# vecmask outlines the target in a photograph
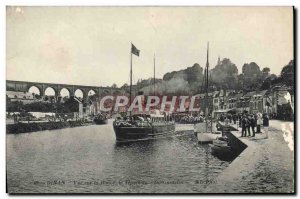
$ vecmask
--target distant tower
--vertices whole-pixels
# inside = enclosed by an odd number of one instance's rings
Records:
[[[218,58],[218,63],[216,64],[220,65],[221,64],[220,55]]]

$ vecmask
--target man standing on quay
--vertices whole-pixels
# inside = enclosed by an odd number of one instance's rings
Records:
[[[265,138],[267,139],[268,138],[268,134],[269,122],[269,118],[268,114],[265,113],[263,117],[263,121],[264,131],[266,135]]]
[[[242,132],[242,136],[240,137],[246,137],[247,135],[247,128],[248,130],[248,132],[250,136],[250,130],[248,129],[249,126],[249,122],[246,115],[243,115],[243,117],[241,121]]]
[[[250,124],[252,131],[252,137],[255,137],[255,132],[256,120],[253,114],[252,116],[251,114],[250,119]]]
[[[261,125],[263,124],[262,115],[259,111],[257,114],[257,132],[255,133],[261,133]]]

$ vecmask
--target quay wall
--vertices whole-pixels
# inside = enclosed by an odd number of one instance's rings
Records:
[[[23,123],[7,124],[6,127],[6,133],[9,134],[15,134],[33,132],[37,131],[50,130],[59,129],[76,127],[79,126],[84,126],[89,124],[93,124],[91,122],[75,121],[60,121],[56,122],[52,122],[34,123],[36,122],[28,123]]]
[[[255,137],[241,137],[241,129],[237,129],[237,131],[224,132],[232,142],[233,146],[238,146],[239,142],[240,142],[247,146],[230,164],[214,181],[214,183],[206,187],[205,193],[271,193],[294,194],[296,189],[295,186],[294,155],[294,151],[290,149],[284,137],[285,133],[282,129],[275,126],[278,121],[270,121],[269,139],[265,139],[265,133],[256,134]]]
[[[246,147],[247,149],[247,145],[239,139],[234,135],[230,132],[232,131],[225,131],[224,134],[225,135],[228,137],[229,141],[229,145],[236,150],[240,151],[241,153]]]
[[[240,153],[249,146],[247,146],[247,145],[236,136],[236,133],[235,135],[231,132],[237,132],[239,131],[235,125],[233,125],[225,126],[224,123],[218,122],[218,124],[222,130],[222,134],[228,137],[229,141],[229,146],[233,148],[233,149],[239,153]]]

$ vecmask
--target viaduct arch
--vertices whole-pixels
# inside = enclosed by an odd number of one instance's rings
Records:
[[[7,91],[28,92],[30,88],[34,86],[38,88],[40,92],[40,96],[45,96],[45,90],[50,87],[51,88],[55,91],[55,98],[59,97],[62,89],[66,89],[69,91],[69,95],[70,97],[74,97],[75,95],[75,91],[79,89],[80,90],[82,91],[83,95],[83,100],[85,100],[88,98],[88,94],[91,90],[92,91],[96,94],[95,95],[100,97],[102,96],[109,95],[113,95],[117,93],[127,93],[125,90],[120,88],[104,87],[80,85],[60,84],[50,83],[34,82],[22,81],[6,80],[6,89]]]

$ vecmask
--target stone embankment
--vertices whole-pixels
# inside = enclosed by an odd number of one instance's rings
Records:
[[[39,122],[21,123],[21,122],[13,124],[7,124],[6,127],[6,133],[9,134],[15,134],[32,132],[39,131],[48,130],[59,129],[76,127],[80,126],[84,126],[92,124],[91,122],[77,121],[59,121],[55,122]]]
[[[231,134],[248,146],[217,178],[215,184],[208,186],[205,192],[208,193],[295,193],[294,148],[293,142],[294,136],[293,122],[287,122],[271,120],[269,130],[269,138],[265,140],[265,134],[263,133],[258,134],[254,137],[241,137],[240,128],[239,131],[232,131]]]

